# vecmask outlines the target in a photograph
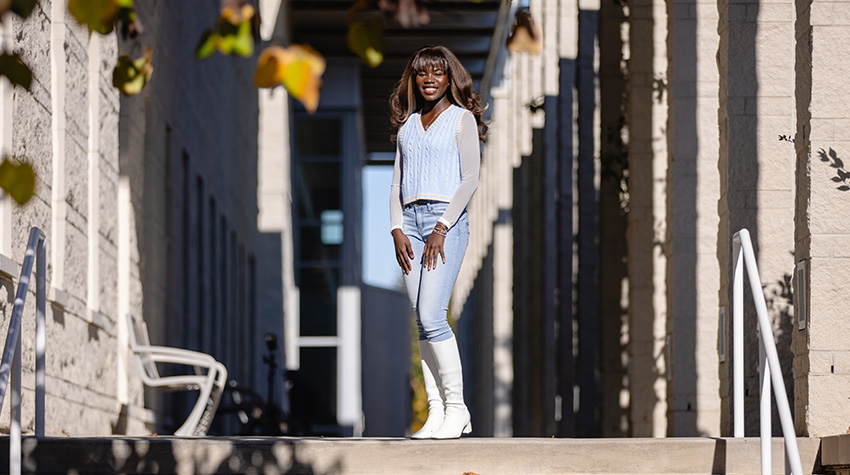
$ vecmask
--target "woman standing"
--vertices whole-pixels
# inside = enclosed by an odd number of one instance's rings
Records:
[[[446,317],[450,298],[468,242],[469,232],[466,207],[478,184],[480,157],[479,141],[483,141],[487,127],[481,120],[482,108],[479,95],[472,90],[472,77],[452,52],[443,46],[430,46],[419,50],[411,57],[391,97],[392,124],[397,128],[396,141],[397,147],[390,201],[392,232],[397,260],[403,272],[407,291],[416,314],[423,376],[429,404],[429,416],[423,428],[411,436],[415,439],[455,439],[471,432],[470,414],[463,400],[462,370],[457,343]]]

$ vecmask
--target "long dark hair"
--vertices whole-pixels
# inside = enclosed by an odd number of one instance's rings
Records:
[[[487,108],[482,106],[480,94],[473,90],[473,82],[470,74],[451,50],[442,45],[423,47],[416,51],[408,61],[401,78],[394,88],[390,100],[391,122],[396,132],[391,138],[395,141],[398,128],[405,122],[410,115],[423,107],[424,100],[418,92],[415,83],[415,77],[418,72],[430,69],[441,70],[447,74],[450,86],[447,96],[450,102],[471,112],[474,116],[478,125],[479,139],[481,143],[485,141],[488,126],[482,119],[482,114]]]

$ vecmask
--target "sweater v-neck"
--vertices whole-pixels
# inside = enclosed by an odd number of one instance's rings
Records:
[[[437,123],[448,110],[452,108],[453,104],[448,104],[450,105],[438,113],[437,117],[429,124],[426,129],[422,121],[423,116],[420,111],[417,121],[419,125],[419,129],[421,133],[425,134],[434,127]]]

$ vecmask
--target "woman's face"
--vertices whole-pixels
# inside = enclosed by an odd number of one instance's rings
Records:
[[[426,101],[433,102],[439,101],[447,92],[449,85],[448,75],[441,69],[428,68],[428,69],[416,72],[416,84],[418,92]]]

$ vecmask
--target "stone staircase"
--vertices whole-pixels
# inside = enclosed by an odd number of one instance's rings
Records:
[[[347,438],[228,437],[183,438],[168,437],[83,437],[23,438],[23,473],[43,474],[113,474],[120,473],[161,474],[168,473],[191,474],[231,473],[284,474],[442,474],[461,475],[469,471],[481,475],[504,474],[700,474],[760,475],[760,447],[758,438],[732,439],[726,438],[608,439],[472,438],[450,441],[419,441],[386,438],[355,439]],[[817,438],[800,438],[799,445],[805,474],[831,473],[821,466],[821,440]],[[782,438],[772,440],[773,474],[785,474],[785,465]],[[0,473],[8,470],[8,437],[0,439]],[[839,439],[828,443],[826,438],[823,447],[833,446],[837,455],[841,447]]]

